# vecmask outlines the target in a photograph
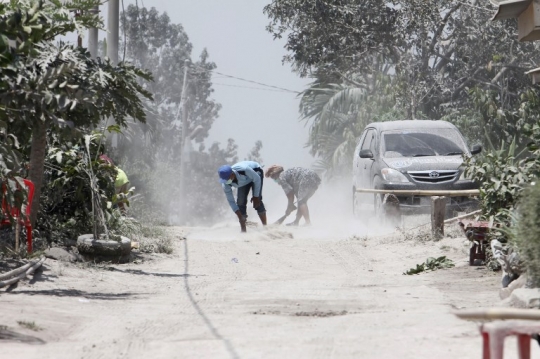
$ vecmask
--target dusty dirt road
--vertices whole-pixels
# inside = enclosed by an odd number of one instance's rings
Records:
[[[0,358],[11,358],[265,358],[481,358],[481,344],[476,324],[458,320],[450,312],[456,308],[490,306],[498,303],[499,276],[481,267],[468,267],[462,238],[446,238],[442,241],[423,243],[397,236],[369,238],[343,236],[334,239],[321,228],[252,230],[246,235],[240,235],[235,228],[174,230],[187,232],[187,240],[176,240],[174,255],[148,255],[140,264],[86,266],[47,261],[44,271],[29,283],[25,282],[7,292],[0,292],[0,324],[21,335],[23,342],[0,340]],[[446,255],[456,262],[455,268],[406,277],[402,272],[432,256]],[[33,331],[18,325],[18,321],[33,322],[43,330]],[[514,343],[507,341],[508,358],[516,357]],[[533,344],[533,353],[540,352]]]

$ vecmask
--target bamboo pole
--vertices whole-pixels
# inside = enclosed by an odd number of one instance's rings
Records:
[[[458,220],[470,217],[477,215],[481,213],[481,210],[477,210],[463,215],[451,218],[444,221],[444,224],[448,224]],[[413,230],[424,227],[432,224],[431,223],[430,221],[429,223],[425,223],[412,228],[407,229],[407,231],[412,230]]]
[[[18,218],[15,218],[16,222],[15,237],[15,250],[17,254],[19,252],[20,240],[20,223]]]
[[[453,312],[453,314],[462,319],[467,320],[511,320],[509,319],[518,320],[540,320],[540,311],[536,309],[501,308],[481,308],[479,309],[465,309]]]
[[[11,271],[0,275],[0,281],[3,280],[8,279],[14,276],[16,276],[23,272],[24,272],[29,268],[38,262],[39,260],[35,261],[32,261],[22,266]]]
[[[430,196],[444,196],[448,197],[467,196],[478,196],[481,192],[478,190],[388,190],[366,189],[356,189],[356,193],[374,193],[404,195]]]
[[[451,223],[451,222],[466,218],[471,217],[475,215],[481,214],[482,210],[477,210],[463,215],[451,218],[444,221],[445,224]]]
[[[9,286],[14,284],[20,280],[31,274],[42,265],[45,260],[45,257],[42,257],[39,261],[35,263],[24,272],[23,272],[19,274],[15,277],[4,281],[0,281],[0,288],[2,288],[6,286]]]

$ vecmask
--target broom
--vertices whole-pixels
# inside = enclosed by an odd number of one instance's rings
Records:
[[[285,219],[289,216],[292,211],[288,213],[285,213],[285,215],[279,218],[274,224],[282,224]],[[293,205],[293,210],[297,209],[297,207]]]

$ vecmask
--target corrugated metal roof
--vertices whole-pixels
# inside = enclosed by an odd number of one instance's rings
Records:
[[[492,20],[500,20],[513,18],[517,18],[522,12],[526,10],[529,5],[531,4],[532,0],[509,0],[503,1],[497,2],[499,1],[490,0],[494,5],[498,5],[498,9]]]

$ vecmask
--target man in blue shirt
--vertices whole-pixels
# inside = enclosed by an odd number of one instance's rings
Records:
[[[267,225],[266,216],[266,210],[262,201],[262,192],[264,173],[259,163],[252,161],[243,161],[230,166],[226,165],[222,166],[218,169],[218,173],[222,187],[231,208],[238,216],[242,232],[246,232],[247,208],[247,200],[250,189],[252,192],[252,196],[251,200],[253,207],[257,211],[263,225]],[[232,187],[238,188],[237,195],[237,202],[234,198]]]

